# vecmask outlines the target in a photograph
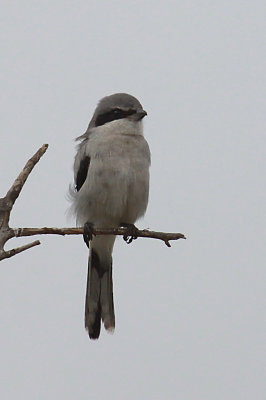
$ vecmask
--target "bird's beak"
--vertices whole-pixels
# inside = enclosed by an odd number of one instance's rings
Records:
[[[138,120],[140,120],[144,118],[146,115],[147,117],[147,112],[144,110],[138,110],[136,114],[137,114],[138,118]]]

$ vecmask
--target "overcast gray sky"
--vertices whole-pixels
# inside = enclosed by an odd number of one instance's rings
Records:
[[[178,399],[185,400],[264,399],[265,391],[263,350],[265,333],[263,309],[265,270],[265,15],[265,1],[139,1],[62,1],[2,0],[1,5],[1,122],[0,171],[1,195],[5,193],[29,157],[44,143],[49,143],[49,150],[34,170],[16,204],[11,220],[12,227],[49,226],[73,226],[76,222],[66,219],[68,185],[72,180],[72,165],[75,152],[73,138],[84,132],[98,100],[105,95],[125,91],[139,98],[148,113],[144,128],[152,153],[150,202],[146,216],[137,226],[156,230],[184,232],[189,240],[174,242],[170,249],[156,240],[139,239],[129,246],[118,238],[114,253],[114,291],[117,327],[114,336],[103,331],[98,343],[90,341],[84,329],[84,303],[87,269],[87,250],[81,237],[41,237],[42,245],[0,263],[0,391],[2,400],[31,399]],[[8,249],[26,241],[8,242]]]

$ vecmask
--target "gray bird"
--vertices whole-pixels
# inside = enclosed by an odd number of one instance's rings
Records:
[[[115,327],[115,319],[113,299],[112,266],[112,252],[115,239],[114,235],[91,236],[90,227],[101,228],[112,228],[122,226],[126,226],[133,239],[137,228],[133,225],[137,219],[143,216],[147,207],[149,192],[149,179],[150,151],[147,143],[143,136],[143,127],[142,120],[147,114],[138,100],[134,97],[125,93],[118,93],[103,98],[99,103],[89,124],[87,131],[75,140],[80,141],[74,163],[74,171],[75,189],[72,193],[72,210],[79,226],[85,226],[88,234],[86,241],[90,248],[89,254],[87,288],[85,307],[85,325],[91,339],[96,339],[100,336],[101,320],[108,331],[113,331]]]

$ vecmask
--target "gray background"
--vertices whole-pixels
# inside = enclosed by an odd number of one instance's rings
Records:
[[[263,386],[263,301],[265,238],[263,207],[265,203],[265,166],[263,162],[265,139],[265,41],[265,1],[258,1],[105,1],[21,1],[1,1],[1,194],[5,193],[29,157],[44,143],[50,143],[49,150],[34,170],[16,204],[11,221],[12,227],[39,226],[73,226],[74,222],[66,219],[68,185],[72,180],[74,145],[72,139],[84,132],[98,100],[105,95],[121,91],[129,92],[139,98],[148,113],[145,123],[145,134],[152,151],[151,186],[149,207],[145,217],[137,226],[158,230],[184,232],[189,240],[174,242],[170,250],[160,241],[140,239],[129,246],[118,238],[114,253],[114,287],[117,328],[113,336],[103,331],[98,342],[89,341],[83,326],[84,302],[87,268],[87,250],[80,237],[41,237],[42,245],[1,263],[0,276],[0,360],[1,399],[192,399],[263,399],[265,394]],[[27,242],[23,240],[8,242],[8,248]]]

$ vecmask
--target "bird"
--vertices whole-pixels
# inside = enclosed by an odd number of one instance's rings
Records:
[[[77,226],[84,226],[84,239],[89,249],[87,286],[85,304],[85,327],[91,339],[99,339],[102,323],[107,331],[111,333],[115,328],[115,317],[113,295],[112,264],[112,253],[116,235],[100,235],[96,236],[92,234],[92,229],[125,227],[128,233],[123,237],[126,241],[131,234],[131,238],[128,242],[137,237],[137,230],[134,223],[145,214],[149,196],[149,171],[151,158],[149,146],[143,135],[143,119],[147,114],[138,99],[128,93],[115,93],[102,98],[99,102],[85,133],[74,140],[79,142],[74,162],[74,185],[72,185],[71,197],[72,201],[71,209],[76,218]]]

